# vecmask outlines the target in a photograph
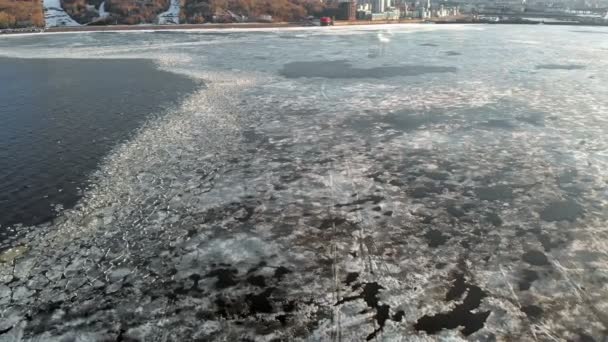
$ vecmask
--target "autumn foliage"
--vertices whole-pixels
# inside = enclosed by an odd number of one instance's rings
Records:
[[[170,4],[170,0],[108,0],[106,3],[106,10],[112,13],[117,18],[119,24],[128,24],[151,23],[155,22],[157,15],[167,10]]]
[[[154,23],[158,14],[168,9],[170,0],[105,0],[105,10],[111,14],[110,24],[129,24]],[[98,10],[103,0],[61,0],[62,7],[73,19],[82,24],[90,23],[98,18]]]
[[[220,15],[228,10],[237,15],[251,18],[255,18],[264,15],[271,15],[275,21],[294,21],[319,12],[323,10],[323,3],[318,0],[185,0],[185,4],[182,8],[182,18],[191,23],[195,23],[213,20],[214,15]]]
[[[0,29],[12,27],[23,27],[36,26],[40,27],[44,26],[44,19],[42,7],[40,0],[0,0]]]
[[[182,23],[201,23],[213,21],[223,16],[228,16],[227,20],[231,20],[235,17],[255,21],[257,18],[271,16],[274,21],[294,21],[302,19],[309,15],[319,14],[323,9],[323,3],[319,0],[181,0],[181,11],[180,18]],[[170,4],[170,0],[105,0],[105,10],[111,15],[103,20],[99,20],[99,7],[104,0],[60,0],[62,7],[70,17],[82,24],[128,24],[155,23],[158,14],[167,10]],[[0,28],[35,26],[44,26],[44,20],[42,0],[0,0]]]

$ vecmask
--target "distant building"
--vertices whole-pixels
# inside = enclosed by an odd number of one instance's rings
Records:
[[[384,13],[385,11],[385,0],[373,0],[372,7],[372,12],[375,13]]]
[[[386,11],[382,13],[372,13],[371,16],[371,20],[374,21],[395,20],[399,20],[401,16],[401,12],[397,9],[393,9],[395,10]]]
[[[352,21],[357,19],[357,6],[355,1],[347,1],[345,2],[341,2],[339,5],[339,15],[335,17],[337,18],[335,19],[342,20],[347,20]]]

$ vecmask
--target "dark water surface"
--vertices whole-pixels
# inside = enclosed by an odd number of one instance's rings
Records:
[[[60,204],[65,207],[73,206],[78,199],[79,189],[86,187],[86,179],[100,161],[112,148],[125,139],[151,115],[174,103],[184,94],[194,89],[196,81],[167,72],[157,70],[151,61],[139,59],[124,60],[32,59],[16,59],[0,58],[0,226],[4,227],[18,223],[29,225],[39,223],[54,217],[54,205]]]

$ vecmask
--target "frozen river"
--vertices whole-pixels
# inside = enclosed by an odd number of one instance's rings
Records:
[[[401,341],[460,340],[483,341],[604,341],[608,327],[608,207],[608,42],[605,29],[575,30],[569,27],[413,25],[238,31],[85,33],[0,37],[0,56],[14,58],[83,59],[106,63],[147,59],[162,71],[191,78],[202,86],[145,124],[123,144],[114,147],[90,177],[91,186],[72,210],[63,210],[53,222],[28,228],[0,257],[0,337],[50,341],[69,337],[82,340],[325,341]]]

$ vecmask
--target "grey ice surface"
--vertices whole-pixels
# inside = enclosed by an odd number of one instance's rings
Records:
[[[554,26],[535,28],[534,34],[522,26],[411,25],[224,33],[116,33],[54,35],[0,39],[0,54],[13,57],[152,58],[160,68],[203,80],[206,85],[156,121],[150,122],[131,140],[114,150],[92,179],[94,185],[75,209],[64,211],[52,224],[24,229],[0,257],[0,340],[63,341],[67,340],[218,341],[420,341],[443,340],[498,341],[604,341],[608,327],[608,246],[606,242],[608,146],[608,59],[602,58],[608,43],[601,35],[589,35]],[[455,68],[454,73],[399,73],[393,77],[374,77],[371,72],[406,65]],[[357,69],[358,78],[326,77],[311,69],[319,65],[333,76]],[[535,67],[546,64],[586,66],[582,70],[548,70]],[[282,76],[296,64],[296,79]]]
[[[543,64],[541,65],[537,65],[536,67],[537,69],[562,70],[571,70],[584,69],[585,67],[584,65],[568,64],[562,64],[564,65],[556,64]]]

